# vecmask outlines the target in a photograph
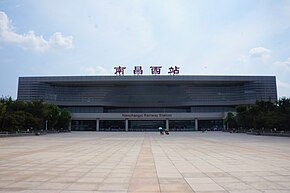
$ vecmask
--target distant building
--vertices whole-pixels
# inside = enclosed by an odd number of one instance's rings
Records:
[[[26,101],[41,100],[58,105],[61,108],[66,108],[72,113],[73,119],[71,125],[71,130],[102,131],[156,131],[159,126],[170,129],[172,131],[192,131],[207,128],[207,129],[220,130],[223,126],[223,120],[228,112],[235,111],[236,106],[244,104],[253,104],[258,100],[269,100],[276,101],[277,97],[276,80],[275,76],[169,76],[147,76],[144,75],[140,76],[64,76],[42,77],[19,77],[18,99]]]

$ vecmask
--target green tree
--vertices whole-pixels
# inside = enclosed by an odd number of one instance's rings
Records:
[[[27,103],[27,109],[28,113],[30,113],[34,118],[33,123],[34,121],[34,125],[33,128],[37,130],[44,129],[45,127],[45,105],[43,101],[39,100],[35,101],[32,101]]]
[[[281,130],[290,131],[290,98],[280,98],[275,104],[271,101],[256,101],[255,105],[247,106],[238,106],[237,109],[237,117],[236,115],[238,125],[247,128],[254,128],[260,130],[262,129],[267,132],[271,131],[275,128],[277,130]]]
[[[236,119],[238,126],[243,128],[244,129],[251,129],[253,126],[253,118],[250,112],[250,108],[251,108],[250,106],[242,105],[240,107],[239,105],[236,109],[237,112]]]
[[[0,103],[0,129],[2,130],[4,125],[4,121],[7,109],[7,105],[3,103]]]
[[[19,100],[13,101],[11,97],[2,97],[0,100],[0,127],[1,131],[10,131],[12,132],[25,130],[30,129],[37,130],[44,129],[47,121],[48,129],[54,129],[59,128],[68,129],[71,121],[71,116],[70,112],[65,109],[61,110],[57,105],[45,103],[41,100],[28,102],[20,101]]]
[[[2,97],[0,100],[0,127],[1,130],[5,130],[6,124],[6,117],[8,113],[9,108],[12,103],[13,102],[11,97]]]
[[[57,128],[60,130],[68,130],[70,125],[71,120],[72,116],[71,118],[71,113],[66,109],[61,109],[61,113],[59,119],[58,118]]]
[[[6,127],[5,130],[13,132],[11,131],[20,131],[24,130],[23,127],[25,120],[25,112],[23,111],[16,111],[12,113],[11,112],[8,114],[7,115],[5,118]]]
[[[236,119],[235,115],[231,112],[228,112],[226,117],[225,120],[226,125],[227,123],[227,128],[228,130],[236,127],[237,123],[236,125]]]
[[[258,112],[255,118],[256,118],[256,127],[257,129],[261,129],[265,131],[268,130],[269,132],[272,128],[271,127],[272,124],[271,121],[273,113],[274,110],[275,112],[276,107],[274,103],[273,104],[270,100],[268,101],[257,101],[255,106]]]
[[[48,128],[49,129],[55,129],[55,127],[57,123],[61,113],[59,107],[55,105],[51,104],[46,104],[45,107],[45,119],[47,120]]]
[[[290,98],[282,98],[277,101],[277,107],[276,114],[278,114],[277,116],[272,119],[276,122],[277,122],[276,124],[278,125],[277,128],[280,128],[278,129],[283,130],[290,131]]]

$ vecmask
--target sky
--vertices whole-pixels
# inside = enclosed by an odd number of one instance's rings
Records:
[[[16,100],[17,92],[18,77],[26,76],[95,75],[114,75],[114,66],[126,66],[125,75],[132,75],[134,66],[142,66],[145,75],[151,75],[150,66],[162,66],[161,75],[168,75],[168,68],[175,66],[180,67],[180,75],[267,75],[276,76],[278,97],[290,97],[290,0],[74,0],[0,0],[0,96],[10,96]]]

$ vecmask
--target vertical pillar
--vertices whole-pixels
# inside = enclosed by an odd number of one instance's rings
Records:
[[[225,119],[224,121],[223,119],[223,131],[227,130],[226,129]]]
[[[128,132],[128,119],[125,119],[125,131]]]
[[[166,119],[166,129],[169,130],[169,119]]]
[[[195,130],[198,131],[198,120],[199,119],[195,118]]]
[[[68,130],[71,131],[72,119],[69,124]]]
[[[97,119],[96,120],[96,131],[99,131],[99,121],[101,120]]]

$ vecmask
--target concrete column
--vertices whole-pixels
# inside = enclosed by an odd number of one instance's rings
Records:
[[[199,119],[195,118],[195,130],[198,131],[198,120]]]
[[[69,131],[71,131],[72,119],[69,124],[69,128],[68,126]]]
[[[128,132],[128,119],[125,119],[125,131]]]
[[[97,119],[96,120],[96,131],[99,131],[99,121],[101,120]]]
[[[226,129],[225,119],[224,121],[223,119],[223,131],[227,130]]]
[[[169,129],[169,119],[166,119],[166,129],[170,130]]]

